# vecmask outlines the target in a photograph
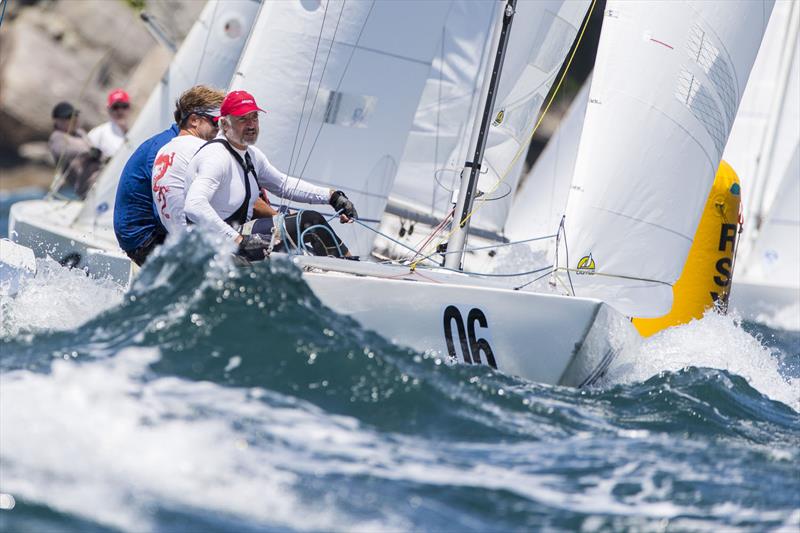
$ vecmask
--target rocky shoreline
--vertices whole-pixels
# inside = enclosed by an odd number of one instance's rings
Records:
[[[56,102],[68,100],[81,110],[81,125],[88,129],[106,120],[106,94],[115,87],[124,87],[131,96],[133,110],[132,121],[169,63],[172,53],[155,41],[140,17],[142,8],[168,32],[168,37],[177,43],[185,36],[205,3],[200,0],[171,0],[167,2],[145,2],[125,0],[20,0],[9,5],[0,29],[0,188],[4,189],[49,184],[53,173],[52,164],[44,146],[52,128],[50,112]]]

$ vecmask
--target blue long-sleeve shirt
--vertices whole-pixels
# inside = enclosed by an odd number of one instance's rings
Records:
[[[144,245],[157,232],[167,233],[160,221],[152,193],[152,170],[157,152],[172,139],[178,135],[179,130],[177,124],[173,124],[170,128],[144,141],[129,158],[122,172],[116,194],[114,213],[114,228],[117,240],[124,251],[131,252]]]

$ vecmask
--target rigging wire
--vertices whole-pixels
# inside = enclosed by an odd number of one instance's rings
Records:
[[[10,0],[3,0],[3,5],[2,12],[0,12],[0,26],[1,28],[2,24],[4,17],[6,9],[6,7]]]
[[[552,265],[548,265],[528,271],[515,273],[491,273],[469,272],[469,275],[494,278],[504,278],[519,277],[539,273],[545,270],[552,269]],[[354,221],[371,231],[411,251],[418,253],[418,251],[406,245],[356,219]],[[458,270],[434,264],[438,269],[463,274],[465,272]],[[435,253],[417,260],[416,263],[426,260],[431,260],[432,256],[439,254]],[[547,238],[552,238],[552,236],[530,239],[531,240],[539,240]],[[457,252],[445,252],[441,255],[444,255]],[[503,243],[502,245],[515,244],[519,243]],[[413,273],[417,270],[413,269],[409,271]]]
[[[329,59],[330,59],[338,30],[346,4],[346,0],[344,0],[331,39],[331,45],[328,50],[319,78],[316,90],[314,94],[314,98],[304,132],[300,142],[300,146],[298,150],[298,159],[295,163],[295,170],[300,158],[306,139],[308,131],[322,84]],[[296,189],[300,182],[296,182],[295,189]]]
[[[436,123],[434,150],[433,171],[434,182],[436,181],[437,167],[439,163],[439,150],[440,128],[440,118],[442,103],[442,95],[443,73],[446,26],[443,26],[441,37],[441,47],[439,71],[437,104]],[[431,209],[434,210],[436,203],[436,189],[434,186],[431,201]],[[452,11],[452,4],[450,7]]]
[[[520,290],[544,278],[551,274],[555,271],[554,269],[550,269],[549,271],[519,286],[515,287],[514,286],[514,290]]]
[[[351,52],[345,65],[341,76],[334,92],[339,92],[350,65],[356,49],[358,48],[365,28],[377,0],[373,0],[368,11],[355,42],[352,46]],[[320,124],[313,142],[309,150],[308,156],[299,175],[302,176],[311,158],[313,151],[320,136],[324,123],[320,123]]]
[[[495,184],[462,220],[444,237],[437,244],[437,246],[446,241],[457,231],[460,226],[464,224],[478,211],[482,208],[486,201],[486,196],[495,190],[505,181],[521,155],[527,148],[529,144],[548,112],[553,102],[560,91],[561,87],[566,76],[570,69],[573,60],[581,44],[596,4],[596,0],[592,0],[592,2],[574,46],[565,65],[565,67],[545,107],[533,128],[523,143],[522,143],[503,174]],[[413,271],[418,263],[411,263],[410,267]]]
[[[290,155],[290,158],[285,178],[288,179],[289,177],[301,127],[304,116],[306,104],[308,98],[308,94],[311,86],[311,82],[316,64],[316,60],[323,34],[325,21],[327,16],[329,0],[325,5],[323,16],[313,58],[305,93],[303,100],[300,117],[298,121],[297,128]],[[284,207],[282,196],[282,202],[280,208]]]

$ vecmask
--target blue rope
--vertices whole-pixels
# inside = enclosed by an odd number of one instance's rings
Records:
[[[0,14],[0,26],[2,26],[2,21],[3,21],[6,8],[6,6],[10,0],[3,0],[3,8],[1,13]]]
[[[297,239],[294,248],[297,254],[300,254],[301,246],[303,250],[309,251],[304,241],[305,234],[311,230],[317,228],[321,228],[330,233],[335,244],[340,257],[344,257],[338,240],[332,229],[321,224],[314,225],[301,232],[302,216],[305,210],[300,209],[296,214],[296,229]],[[286,229],[285,216],[282,218],[283,234],[288,236],[288,230]],[[332,218],[327,221],[333,220],[333,216]],[[287,239],[290,243],[292,242]]]
[[[301,235],[301,239],[303,239],[306,233],[316,228],[321,228],[325,230],[330,233],[336,246],[340,258],[345,256],[343,254],[337,238],[332,229],[321,224],[310,226],[310,227],[303,231]],[[301,240],[303,247],[307,249],[304,241]]]

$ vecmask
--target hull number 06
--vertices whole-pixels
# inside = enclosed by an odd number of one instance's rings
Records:
[[[457,307],[450,305],[445,309],[443,319],[443,328],[449,356],[458,360],[457,353],[453,336],[453,322],[456,329],[463,359],[466,364],[480,364],[484,363],[481,356],[482,352],[486,364],[497,369],[495,357],[488,341],[484,338],[476,338],[476,324],[481,328],[488,328],[488,323],[485,315],[479,308],[472,308],[467,315],[466,327],[461,313]]]

